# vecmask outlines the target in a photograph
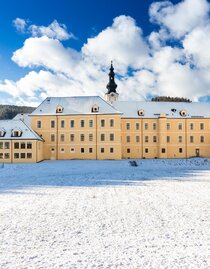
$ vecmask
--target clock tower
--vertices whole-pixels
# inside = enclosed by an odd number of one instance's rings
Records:
[[[109,75],[109,82],[106,87],[108,90],[106,94],[105,93],[106,99],[106,101],[112,104],[114,102],[118,100],[118,97],[119,95],[116,90],[117,86],[117,84],[115,82],[115,75],[113,65],[111,60],[111,65]]]

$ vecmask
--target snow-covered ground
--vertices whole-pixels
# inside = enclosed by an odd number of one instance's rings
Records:
[[[151,268],[157,269],[168,268],[205,269],[210,268],[210,159],[191,159],[189,160],[137,160],[138,167],[130,167],[128,160],[118,161],[47,161],[37,164],[6,164],[4,168],[0,168],[0,269],[16,269],[31,268],[38,269],[65,268],[69,269],[98,268],[144,269]]]

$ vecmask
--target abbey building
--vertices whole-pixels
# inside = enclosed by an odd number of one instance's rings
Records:
[[[210,157],[210,103],[158,102],[120,101],[116,83],[113,65],[111,64],[106,94],[104,99],[98,96],[54,97],[48,97],[29,115],[18,115],[12,120],[4,120],[0,121],[0,162],[37,162],[45,160],[88,159],[100,159],[147,158],[188,158],[197,156],[206,157]]]

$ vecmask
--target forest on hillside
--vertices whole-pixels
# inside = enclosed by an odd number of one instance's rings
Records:
[[[190,99],[181,97],[177,97],[163,96],[157,96],[159,97],[155,97],[151,99],[151,101],[158,102],[192,102]]]
[[[0,105],[0,120],[11,119],[15,117],[18,113],[29,113],[33,112],[35,108],[33,107],[23,106],[7,105]]]

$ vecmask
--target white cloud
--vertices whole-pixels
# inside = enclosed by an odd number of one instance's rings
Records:
[[[28,29],[31,33],[33,37],[47,36],[47,37],[60,40],[66,40],[71,38],[75,38],[73,34],[68,32],[65,24],[61,24],[56,21],[58,20],[54,20],[50,25],[46,27],[44,26],[31,25]]]
[[[102,31],[94,37],[88,39],[79,52],[64,46],[61,41],[65,39],[59,31],[51,32],[48,27],[34,28],[33,36],[25,40],[23,47],[14,52],[12,60],[21,67],[33,69],[28,74],[17,81],[6,80],[0,83],[0,92],[7,92],[16,103],[39,104],[43,97],[50,96],[93,95],[103,96],[106,91],[110,61],[114,59],[114,66],[117,74],[116,79],[121,100],[143,100],[152,95],[162,95],[181,96],[196,100],[200,97],[210,95],[210,55],[209,51],[210,37],[210,25],[208,16],[209,6],[206,0],[185,0],[174,6],[169,2],[161,2],[155,3],[151,6],[150,13],[152,20],[160,25],[160,29],[151,33],[148,37],[144,37],[141,28],[137,26],[135,20],[128,16],[120,16],[115,18],[112,25]]]
[[[208,17],[208,13],[210,8],[210,6],[207,0],[186,0],[174,5],[169,1],[158,2],[154,2],[151,6],[149,12],[150,16],[150,20],[155,23],[159,24],[167,28],[171,33],[174,37],[179,38],[183,36],[190,31],[195,27],[204,23]]]
[[[17,31],[20,31],[21,33],[25,33],[25,32],[27,25],[27,21],[23,19],[19,18],[15,18],[17,19],[13,20],[13,23]]]
[[[148,56],[148,49],[146,44],[142,36],[142,30],[136,24],[134,19],[128,16],[120,16],[115,18],[113,24],[109,27],[104,30],[95,37],[88,39],[87,44],[83,45],[82,51],[85,56],[90,58],[94,62],[101,65],[104,65],[110,62],[110,60],[113,60],[118,71],[122,72],[126,71],[127,67],[138,68],[142,66]]]

